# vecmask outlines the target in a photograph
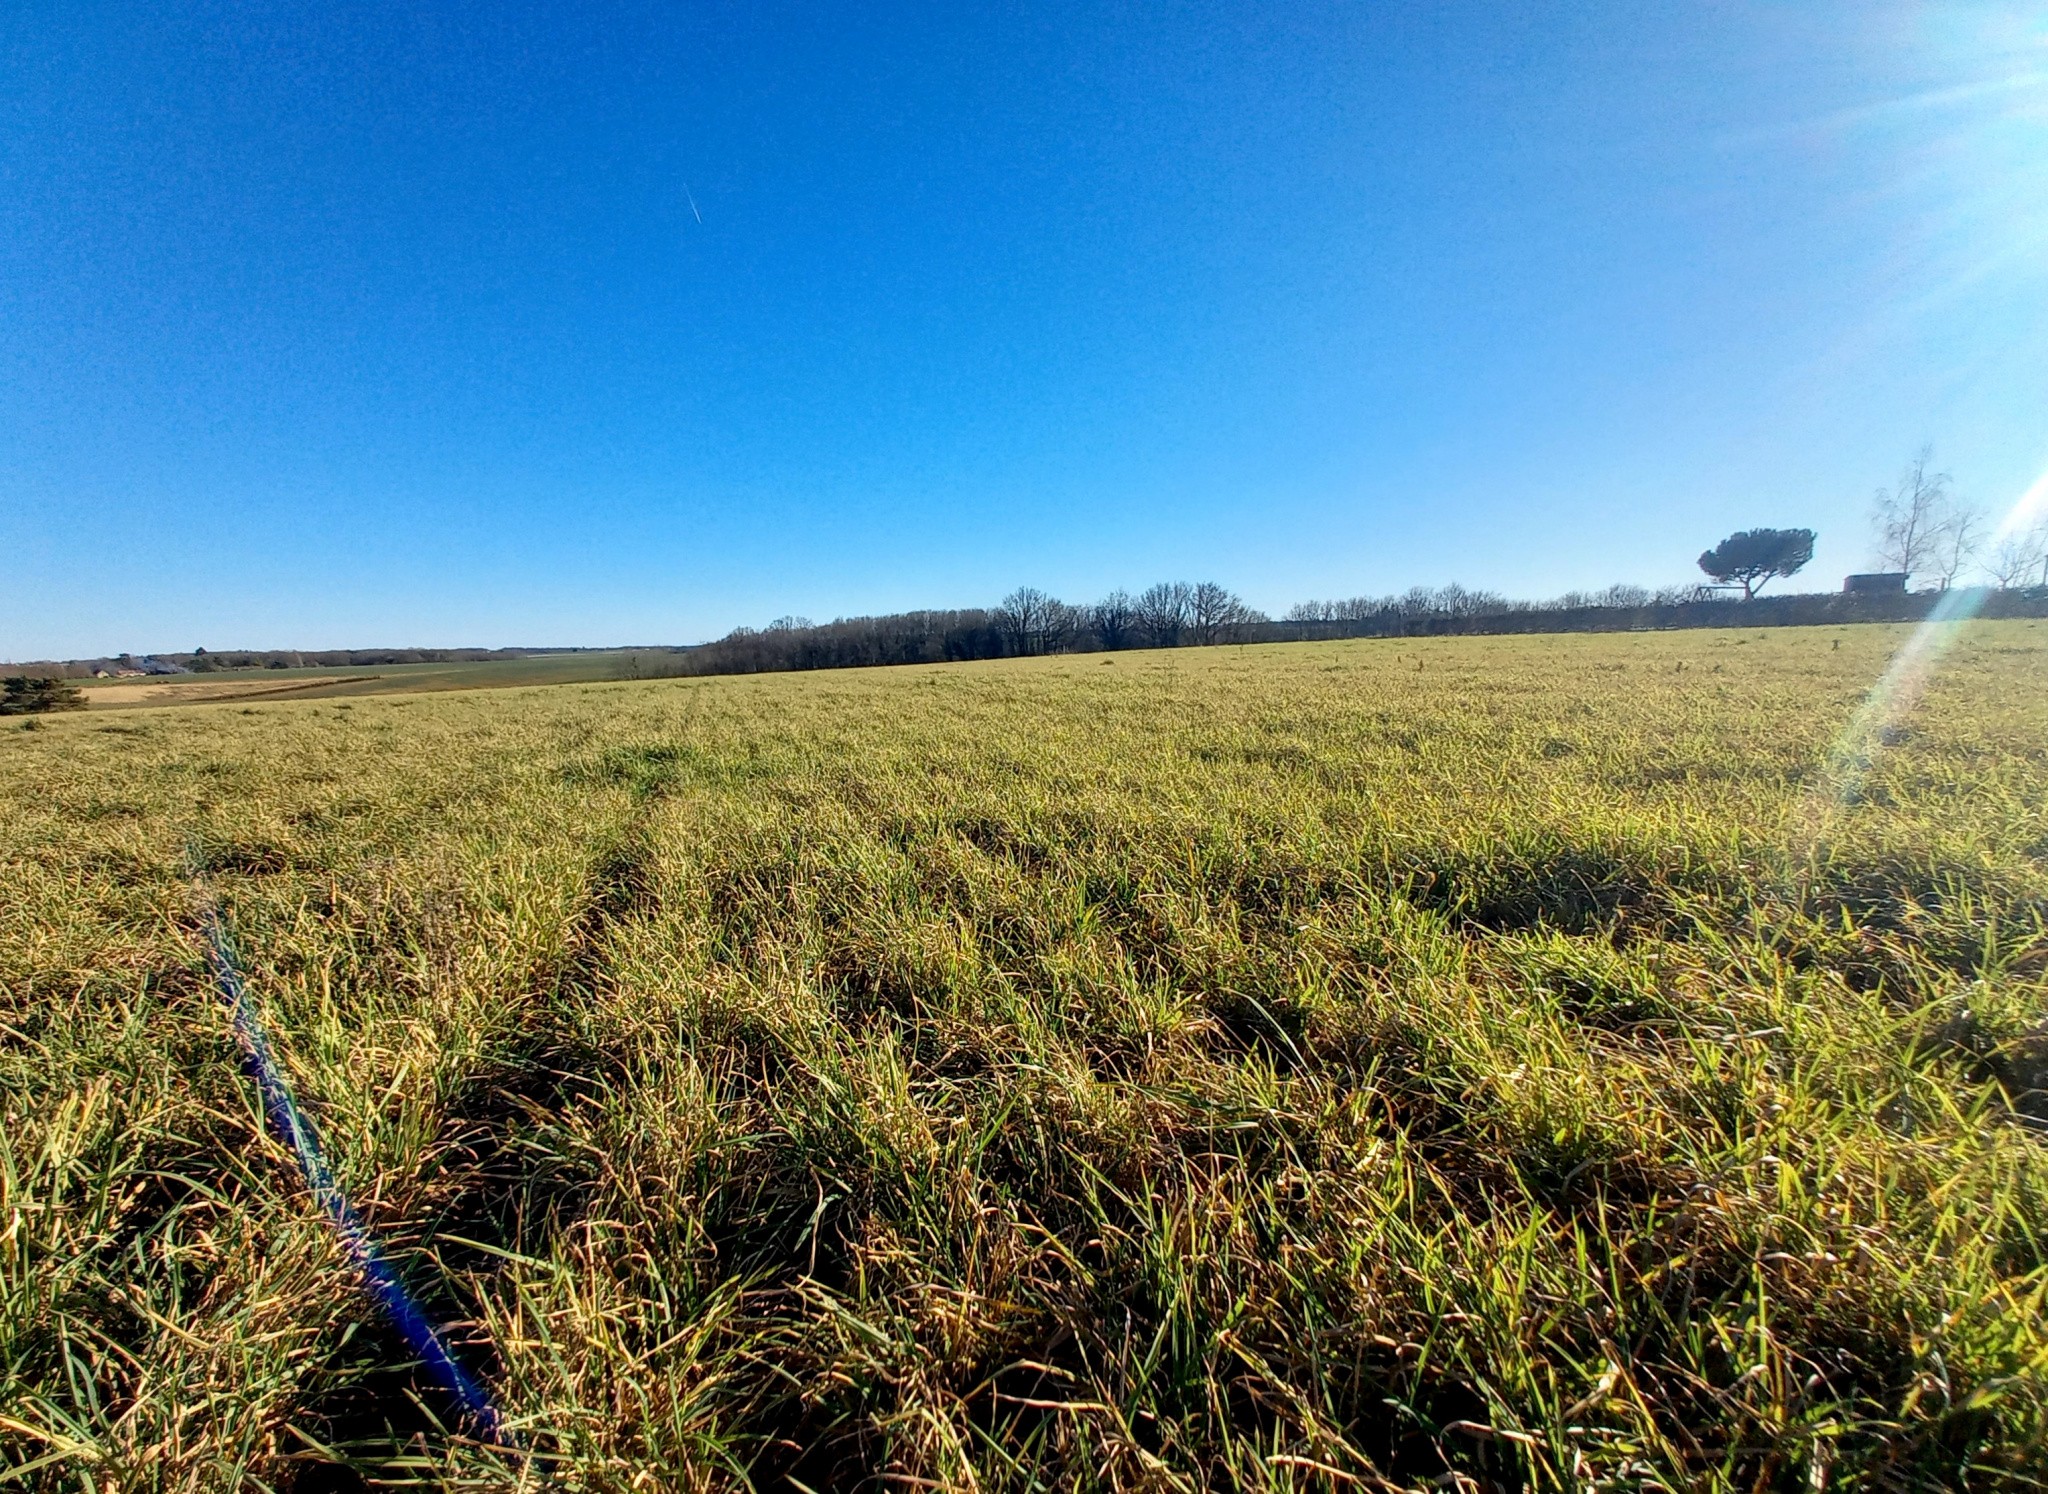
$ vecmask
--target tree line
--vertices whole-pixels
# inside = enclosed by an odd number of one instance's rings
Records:
[[[1652,589],[1627,584],[1533,601],[1454,584],[1393,594],[1300,602],[1276,620],[1258,612],[1219,582],[1162,581],[1135,593],[1120,589],[1091,604],[1071,604],[1033,586],[1019,587],[993,607],[929,610],[838,619],[824,624],[789,615],[760,628],[742,627],[704,646],[630,651],[619,669],[628,678],[822,669],[1298,639],[1472,632],[1501,633],[1915,620],[1927,611],[1927,593],[1863,596],[1829,593],[1759,597],[1767,582],[1799,573],[1812,557],[1817,534],[1809,528],[1758,528],[1734,533],[1698,557],[1698,565],[1720,588],[1689,584]],[[1946,590],[1977,565],[1997,590],[1987,615],[2033,616],[2048,613],[2048,518],[2002,534],[1987,550],[1985,518],[1956,495],[1951,475],[1931,469],[1932,451],[1923,447],[1892,487],[1877,491],[1872,510],[1873,553],[1880,566]],[[156,662],[193,671],[501,659],[559,650],[510,648],[223,652],[157,656]],[[79,675],[132,662],[126,657],[28,667],[37,676]],[[53,709],[53,702],[31,692],[11,697],[13,713]]]
[[[1135,595],[1120,589],[1093,604],[1075,607],[1032,587],[1021,587],[1002,600],[991,616],[1009,654],[1027,655],[1072,651],[1110,651],[1138,647],[1204,646],[1241,640],[1250,626],[1265,619],[1218,582],[1160,582]]]
[[[1547,600],[1514,599],[1493,591],[1469,589],[1455,583],[1438,588],[1414,587],[1405,593],[1300,602],[1289,609],[1284,620],[1296,623],[1363,623],[1375,621],[1451,620],[1531,613],[1564,613],[1595,609],[1637,609],[1653,606],[1671,606],[1701,600],[1706,593],[1699,585],[1678,585],[1655,590],[1630,584],[1617,584],[1596,592],[1571,591]]]
[[[170,652],[139,656],[126,653],[82,659],[27,662],[17,666],[42,677],[79,679],[136,672],[170,674],[232,671],[381,666],[404,664],[500,661],[552,654],[593,651],[574,647],[529,647],[373,648],[314,650],[270,649],[210,651],[201,646],[189,652]]]
[[[527,647],[381,648],[321,650],[232,650],[211,652],[202,646],[187,654],[161,654],[153,657],[197,673],[233,670],[384,666],[404,664],[495,661],[582,650]]]
[[[1533,601],[1452,585],[1385,596],[1302,602],[1276,620],[1253,610],[1217,583],[1165,583],[1135,595],[1120,590],[1094,604],[1069,605],[1036,588],[1019,588],[996,607],[844,618],[822,625],[791,616],[759,629],[743,627],[705,646],[630,654],[622,672],[628,678],[751,673],[1121,651],[1125,649],[1346,638],[1634,630],[1918,621],[1931,609],[1937,592],[1862,595],[1837,592],[1737,598],[1698,585],[1654,589],[1625,585]],[[1983,609],[1986,616],[2048,616],[2048,594],[2037,588],[1997,591]]]
[[[994,607],[846,618],[822,625],[787,616],[761,629],[744,627],[699,648],[630,656],[627,675],[734,673],[949,661],[1301,638],[1447,632],[1555,631],[1727,625],[1738,620],[1729,608],[1762,603],[1758,594],[1769,582],[1802,572],[1813,556],[1817,535],[1811,528],[1756,528],[1733,533],[1698,557],[1698,566],[1718,587],[1690,583],[1657,589],[1625,584],[1530,601],[1454,584],[1387,595],[1304,601],[1271,620],[1218,582],[1159,582],[1136,594],[1120,589],[1091,604],[1071,604],[1035,587],[1019,587]],[[2005,536],[1985,555],[1983,517],[1956,496],[1951,475],[1931,469],[1932,449],[1922,448],[1892,487],[1877,491],[1872,510],[1873,555],[1892,574],[1929,579],[1946,591],[1981,557],[1985,574],[2001,592],[2048,587],[2048,519]],[[1896,600],[1828,594],[1778,598],[1741,619],[1765,623],[1908,620],[1926,608],[1903,595]],[[2032,614],[2039,597],[2009,599],[1993,610]]]
[[[838,619],[822,625],[800,617],[783,617],[762,628],[742,627],[709,644],[661,655],[632,654],[625,669],[629,677],[737,673],[956,661],[1244,641],[1264,618],[1218,582],[1160,582],[1134,594],[1120,589],[1089,605],[1069,604],[1036,587],[1018,587],[994,607],[923,611]]]

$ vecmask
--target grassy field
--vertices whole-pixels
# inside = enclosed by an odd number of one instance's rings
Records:
[[[1850,804],[1839,804],[1820,765],[1903,633],[1887,628],[1293,644],[911,669],[79,714],[0,733],[0,1484],[41,1490],[340,1489],[407,1481],[474,1488],[2040,1488],[2048,1463],[2048,1132],[2048,624],[2002,622],[1969,630]],[[245,1076],[196,931],[216,898],[276,1047],[352,1201],[502,1410],[503,1445],[470,1437],[364,1296]]]
[[[90,709],[125,709],[204,703],[250,703],[590,682],[642,677],[673,669],[675,655],[659,650],[595,650],[494,660],[463,660],[434,663],[242,670],[80,682]]]

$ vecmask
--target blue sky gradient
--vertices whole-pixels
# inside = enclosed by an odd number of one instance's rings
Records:
[[[1923,441],[1984,508],[2003,511],[2048,465],[2048,20],[2040,5],[1048,5],[1021,7],[719,5],[25,4],[0,17],[0,658],[195,647],[686,642],[766,619],[984,603],[1025,581],[1075,600],[1165,577],[1219,578],[1260,606],[1454,581],[1521,594],[1693,578],[1696,553],[1735,527],[1800,523],[1822,532],[1810,584],[1830,588],[1867,560],[1868,499]]]

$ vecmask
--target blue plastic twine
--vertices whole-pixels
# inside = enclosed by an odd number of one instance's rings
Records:
[[[306,1184],[327,1216],[374,1300],[381,1306],[407,1346],[460,1410],[463,1421],[491,1441],[503,1441],[503,1424],[484,1391],[455,1358],[430,1320],[385,1260],[368,1231],[349,1204],[324,1161],[312,1122],[298,1106],[235,962],[225,928],[210,898],[204,914],[208,955],[217,990],[230,1011],[236,1036],[274,1133],[292,1149]]]

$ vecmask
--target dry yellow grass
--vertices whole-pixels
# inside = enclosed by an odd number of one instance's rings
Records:
[[[2032,1487],[2043,1470],[2043,1166],[2048,626],[1970,629],[1853,806],[1832,804],[1819,764],[1901,633],[1872,629],[1265,646],[914,669],[73,715],[0,737],[0,1481],[46,1489],[338,1488],[366,1478],[501,1487],[1341,1487]],[[479,1446],[395,1345],[259,1110],[195,938],[201,885],[217,898],[278,1051],[353,1201],[496,1398],[517,1446]]]

